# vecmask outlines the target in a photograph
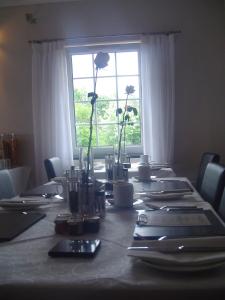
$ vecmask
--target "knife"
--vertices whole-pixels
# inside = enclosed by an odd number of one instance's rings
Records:
[[[174,190],[169,190],[153,191],[147,191],[137,192],[134,194],[142,195],[157,194],[163,194],[178,193],[178,194],[181,193],[185,193],[192,194],[193,192],[189,189],[178,189]]]
[[[149,209],[150,207],[150,211],[153,210],[203,210],[203,208],[196,206],[180,206],[182,205],[178,206],[174,205],[175,206],[169,205],[165,205],[160,207],[152,204],[150,203],[145,203],[145,204]],[[145,211],[148,211],[148,209],[145,209]]]
[[[160,208],[161,210],[170,211],[177,212],[188,211],[197,212],[202,211],[205,209],[198,207],[182,207],[184,208],[180,207],[168,207],[166,208]]]
[[[21,197],[25,198],[36,197],[51,198],[57,195],[56,193],[28,193],[24,192],[26,193],[21,193],[20,196]]]

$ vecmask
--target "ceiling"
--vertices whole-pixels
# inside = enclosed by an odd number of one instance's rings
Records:
[[[81,1],[79,0],[0,0],[0,7],[18,6],[25,5],[42,4],[47,3],[62,2],[77,1]]]

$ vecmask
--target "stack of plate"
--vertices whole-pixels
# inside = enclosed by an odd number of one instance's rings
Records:
[[[0,202],[0,207],[1,207],[8,210],[29,210],[37,208],[44,205],[50,205],[48,204],[53,203],[53,199],[47,199],[43,197],[34,197],[30,198],[24,197],[16,197],[18,198],[6,199],[1,199]]]
[[[132,245],[128,249],[128,255],[130,256],[139,258],[148,263],[152,267],[163,270],[178,271],[198,271],[212,269],[225,264],[225,236],[218,236],[216,237],[201,237],[191,238],[177,239],[142,241],[134,241]]]

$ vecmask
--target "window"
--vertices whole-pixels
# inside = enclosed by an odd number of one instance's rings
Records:
[[[141,96],[140,79],[139,56],[139,50],[137,46],[127,45],[123,47],[116,46],[107,49],[103,48],[94,49],[86,48],[82,51],[76,48],[70,49],[69,61],[70,65],[72,82],[71,87],[71,104],[73,122],[72,131],[74,138],[74,148],[85,147],[88,145],[89,131],[89,121],[91,110],[90,102],[87,95],[94,90],[94,82],[95,70],[94,59],[98,51],[109,52],[110,58],[108,66],[98,71],[97,87],[96,92],[98,96],[96,103],[94,119],[94,125],[92,146],[96,148],[95,152],[103,156],[109,149],[118,144],[118,140],[120,127],[119,122],[119,116],[115,116],[117,108],[124,108],[126,97],[125,90],[127,85],[133,85],[135,88],[135,93],[129,96],[128,101],[128,105],[135,107],[138,112],[138,116],[132,116],[132,124],[126,127],[126,148],[129,154],[140,154],[142,147],[141,124]]]

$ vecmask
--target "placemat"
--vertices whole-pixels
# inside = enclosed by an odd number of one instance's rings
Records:
[[[46,216],[45,215],[44,213],[34,212],[26,212],[22,211],[24,212],[4,212],[0,213],[0,242],[8,241],[12,239],[24,231],[35,223]]]
[[[163,237],[168,238],[172,238],[202,236],[208,236],[225,235],[225,228],[215,214],[210,210],[201,210],[179,210],[171,211],[157,210],[159,211],[146,212],[148,217],[148,221],[147,225],[136,225],[133,235],[134,239],[158,239]],[[196,214],[196,219],[200,220],[200,215],[202,214],[201,220],[203,220],[202,224],[196,225],[194,226],[189,224],[177,226],[177,225],[171,225],[171,220],[168,220],[168,224],[165,223],[167,216],[173,217],[177,222],[179,215],[182,216],[183,220],[188,220],[188,216],[193,219],[194,214]],[[156,221],[154,217],[152,218],[153,222],[151,226],[151,215],[160,216],[161,220],[165,216],[165,219],[160,226]],[[186,214],[187,218],[184,218]]]

